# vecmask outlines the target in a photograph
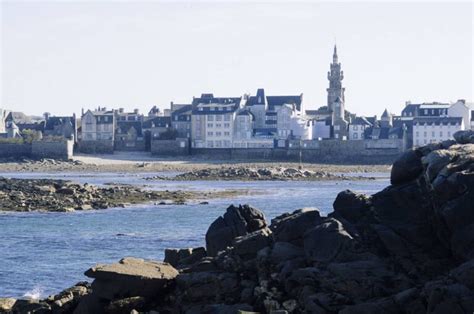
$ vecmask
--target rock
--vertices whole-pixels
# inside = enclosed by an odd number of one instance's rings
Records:
[[[272,241],[270,228],[265,228],[240,237],[236,238],[233,245],[235,254],[239,256],[244,259],[249,259],[255,257],[258,251],[270,245]]]
[[[136,296],[134,297],[130,297],[122,299],[115,300],[111,302],[110,303],[105,309],[106,313],[128,314],[137,309],[142,309],[146,305],[146,301],[144,297]]]
[[[324,222],[306,232],[304,236],[304,250],[307,258],[312,261],[317,262],[329,262],[334,260],[342,250],[344,250],[353,239],[351,235],[346,231],[338,220],[330,218]]]
[[[45,302],[34,300],[17,300],[14,304],[11,311],[14,313],[47,313],[51,311],[51,307]]]
[[[415,179],[422,173],[423,167],[421,161],[422,156],[419,150],[409,150],[401,155],[394,163],[391,170],[391,184],[396,185],[406,183]]]
[[[474,144],[474,130],[462,130],[454,133],[453,136],[457,143],[462,144],[470,144],[468,143]]]
[[[165,257],[164,262],[170,263],[173,267],[177,267],[179,265],[189,265],[194,263],[207,256],[206,251],[204,247],[198,247],[200,248],[177,249],[165,249]]]
[[[319,210],[312,208],[306,208],[295,211],[290,214],[284,214],[272,219],[270,227],[272,231],[275,242],[288,242],[298,246],[302,246],[304,233],[309,229],[313,228],[322,221]]]
[[[188,273],[180,274],[177,278],[178,287],[183,291],[183,298],[188,302],[212,302],[223,299],[230,301],[236,302],[240,301],[239,281],[236,274],[228,272],[199,272],[195,273]]]
[[[177,270],[173,268],[170,264],[128,257],[121,260],[117,264],[102,265],[98,265],[85,272],[85,275],[95,279],[92,285],[93,293],[102,298],[110,300],[131,296],[142,296],[147,297],[158,296],[170,286],[178,274]]]
[[[370,198],[365,195],[356,193],[350,190],[346,190],[341,192],[337,195],[336,199],[333,204],[334,212],[336,218],[339,216],[345,219],[350,222],[356,222],[360,219],[365,216],[370,209],[371,205]]]
[[[0,298],[0,312],[10,312],[15,304],[16,303],[16,299],[12,298]]]
[[[304,251],[302,248],[292,244],[288,242],[275,242],[272,249],[270,257],[272,261],[276,264],[287,261],[297,258],[300,258],[304,256]]]
[[[465,263],[464,263],[451,271],[451,276],[452,276],[459,282],[473,290],[474,290],[474,260],[471,260]]]
[[[247,304],[235,304],[231,305],[223,304],[211,304],[209,305],[198,305],[193,307],[189,309],[184,313],[189,314],[199,314],[203,313],[210,314],[238,314],[253,313],[253,307]]]
[[[206,234],[206,248],[209,256],[216,256],[218,252],[223,250],[232,245],[235,238],[264,228],[267,226],[264,215],[260,210],[246,205],[240,205],[237,207],[231,205],[223,216],[216,219],[210,226]]]

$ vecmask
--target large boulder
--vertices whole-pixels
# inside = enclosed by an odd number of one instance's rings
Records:
[[[255,257],[260,250],[268,246],[272,243],[271,232],[269,228],[265,228],[243,236],[236,238],[233,245],[235,254],[239,256],[244,259],[250,259]]]
[[[298,246],[303,246],[303,239],[305,232],[319,224],[322,220],[318,209],[310,208],[305,208],[297,210],[290,214],[290,213],[283,214],[271,220],[270,228],[272,231],[275,242],[288,242]]]
[[[413,180],[417,178],[422,172],[423,168],[421,160],[422,154],[419,150],[409,150],[401,155],[394,163],[391,170],[391,183],[395,185],[405,183]]]
[[[453,136],[457,143],[462,144],[470,144],[468,143],[474,144],[474,130],[462,130],[454,133]]]
[[[209,256],[216,256],[218,252],[224,250],[228,247],[232,246],[235,238],[241,236],[245,235],[264,228],[267,226],[264,214],[259,210],[248,205],[239,205],[239,207],[232,205],[227,209],[225,214],[214,221],[210,226],[206,234],[206,248]]]
[[[362,217],[366,216],[370,209],[371,204],[370,197],[363,194],[356,193],[350,190],[346,190],[339,193],[336,198],[333,204],[334,212],[334,217],[341,217],[352,223],[356,222],[362,218]]]
[[[307,231],[304,236],[304,249],[307,259],[314,262],[325,262],[325,263],[333,261],[340,253],[348,247],[353,238],[344,228],[341,222],[333,218],[326,219],[326,221]]]
[[[169,264],[155,261],[146,261],[142,259],[128,257],[121,260],[118,263],[106,265],[98,265],[86,271],[84,275],[95,279],[92,284],[93,294],[100,298],[110,300],[124,298],[132,296],[154,297],[159,295],[171,285],[179,272]]]
[[[204,247],[199,247],[197,248],[175,249],[165,249],[165,255],[164,262],[171,264],[174,267],[189,265],[197,262],[208,255]]]

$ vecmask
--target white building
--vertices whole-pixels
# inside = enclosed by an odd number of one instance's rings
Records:
[[[364,117],[358,117],[354,119],[353,120],[349,126],[349,140],[362,140],[366,137],[364,135],[366,129],[372,127],[373,125]]]
[[[213,94],[202,94],[200,98],[194,98],[192,105],[192,114],[191,123],[192,127],[191,138],[191,144],[193,148],[231,148],[234,134],[234,121],[236,116],[236,112],[240,107],[242,97],[214,97]]]
[[[250,140],[253,136],[253,128],[254,116],[248,109],[242,109],[237,112],[235,119],[234,126],[234,141],[239,140]]]
[[[413,119],[413,146],[416,147],[425,145],[430,143],[434,143],[443,141],[453,139],[453,134],[458,131],[464,129],[464,120],[460,117],[418,117]]]
[[[312,138],[316,140],[329,139],[331,136],[331,118],[326,118],[324,119],[318,119],[312,120],[313,127],[312,131],[313,133]]]
[[[471,123],[472,119],[472,104],[466,103],[466,101],[464,100],[458,100],[458,101],[452,104],[448,109],[448,116],[451,117],[462,117],[465,128],[470,128],[472,129]]]

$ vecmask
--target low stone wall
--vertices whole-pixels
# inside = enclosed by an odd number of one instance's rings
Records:
[[[0,158],[12,158],[16,159],[23,158],[42,158],[65,159],[71,159],[73,155],[73,150],[74,144],[73,140],[53,141],[42,140],[38,141],[34,141],[31,143],[16,144],[10,143],[0,143]]]
[[[385,164],[393,162],[404,150],[404,144],[402,140],[375,140],[343,141],[328,140],[326,141],[287,141],[285,147],[269,149],[270,148],[255,148],[243,149],[239,148],[227,149],[215,149],[195,148],[191,150],[191,155],[203,156],[216,159],[253,160],[297,161],[310,162],[335,163]]]
[[[32,153],[32,157],[37,158],[45,158],[64,159],[69,160],[67,159],[72,159],[73,155],[74,140],[65,140],[63,141],[33,141],[31,147]]]
[[[31,157],[31,144],[24,144],[4,143],[0,143],[0,158],[18,158]]]
[[[114,142],[109,140],[97,140],[95,141],[82,141],[78,142],[78,151],[84,153],[89,154],[104,153],[109,154],[107,153],[113,154],[114,150]]]
[[[181,156],[190,154],[190,150],[189,139],[185,138],[181,138],[174,140],[151,140],[151,154],[159,156]]]
[[[118,151],[144,151],[146,150],[145,145],[145,140],[130,141],[126,141],[116,140],[114,144],[114,149]]]

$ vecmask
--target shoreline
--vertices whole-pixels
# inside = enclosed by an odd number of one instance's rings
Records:
[[[178,159],[156,158],[152,158],[147,155],[134,153],[130,154],[121,153],[110,155],[80,155],[74,156],[72,160],[68,161],[49,159],[36,160],[26,159],[18,161],[14,160],[0,160],[0,172],[49,172],[53,173],[58,172],[107,172],[111,173],[120,172],[188,172],[197,171],[205,169],[217,169],[223,167],[256,168],[296,168],[301,167],[307,170],[314,171],[322,171],[332,173],[347,173],[390,172],[391,165],[385,164],[370,165],[364,164],[335,164],[319,163],[277,162],[273,162],[258,160],[215,160],[200,158],[184,158]]]

